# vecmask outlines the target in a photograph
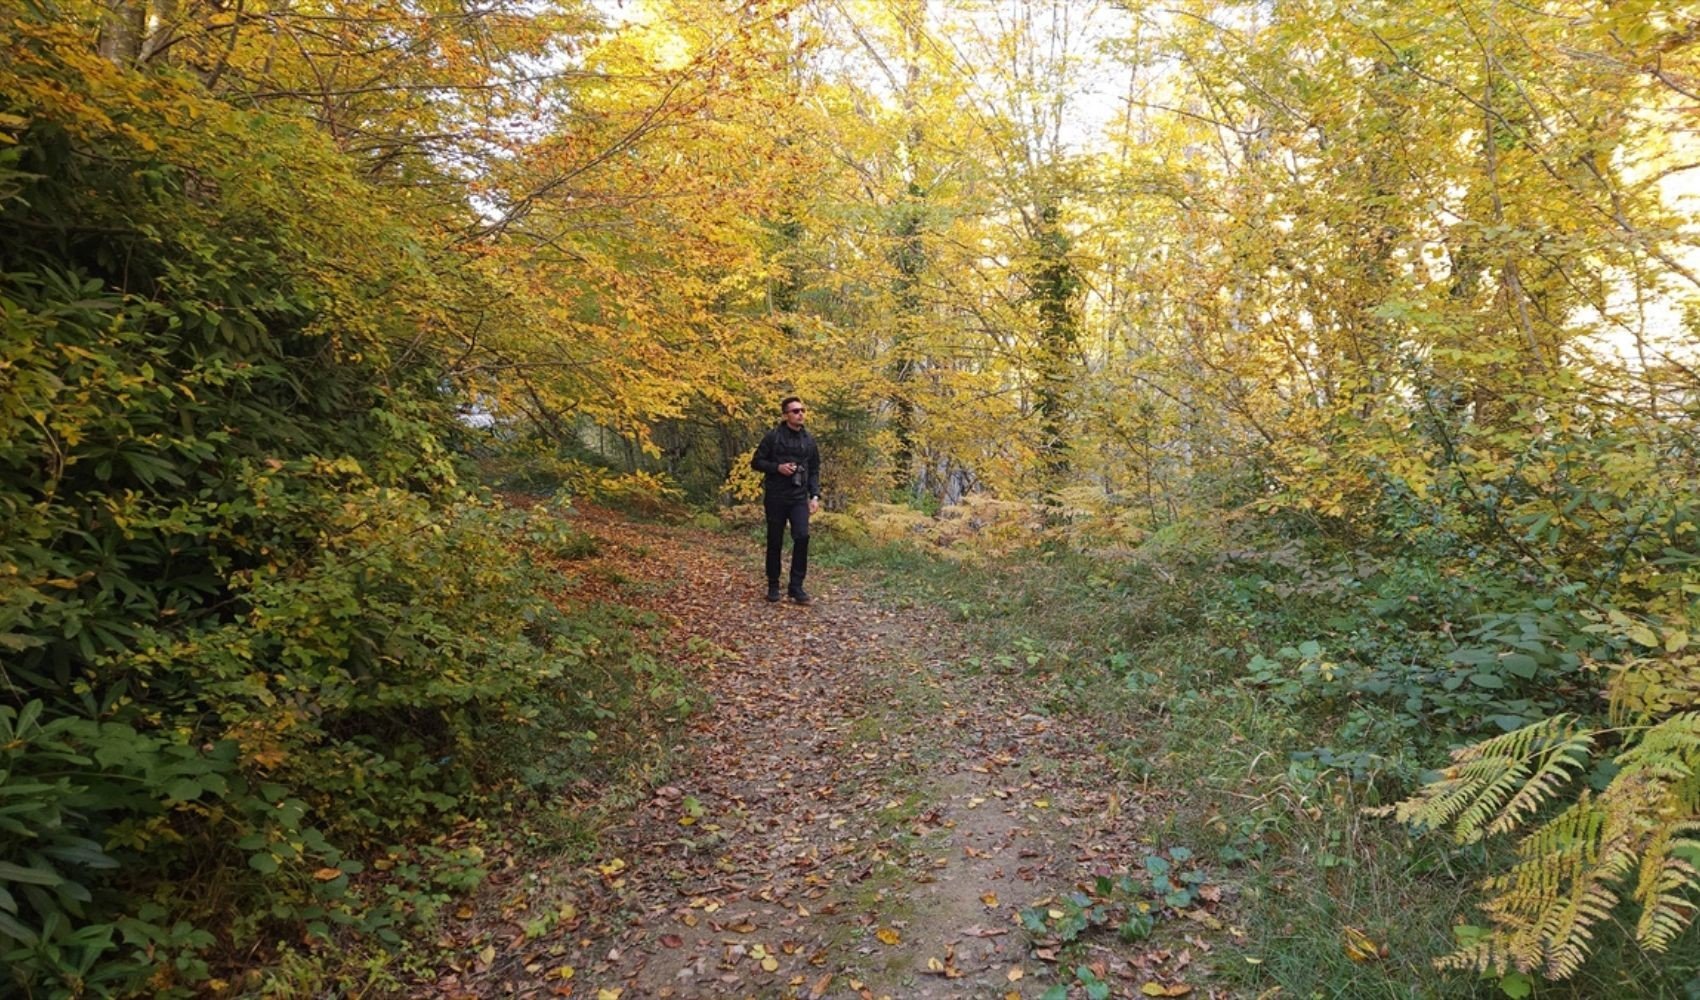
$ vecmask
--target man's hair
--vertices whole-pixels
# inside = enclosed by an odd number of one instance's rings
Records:
[[[787,410],[792,403],[801,403],[800,397],[793,395],[783,399],[781,403],[781,408],[782,414]]]

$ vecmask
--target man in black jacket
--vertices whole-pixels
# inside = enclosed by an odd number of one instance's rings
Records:
[[[803,587],[807,566],[810,515],[819,509],[820,453],[814,439],[804,427],[805,409],[798,397],[790,396],[782,402],[783,421],[766,434],[754,452],[751,464],[754,469],[764,473],[764,503],[767,530],[766,571],[768,584],[767,601],[780,601],[779,581],[784,528],[788,522],[791,527],[793,546],[788,592],[792,600],[804,606],[812,602]]]

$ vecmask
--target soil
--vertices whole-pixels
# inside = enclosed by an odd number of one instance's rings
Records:
[[[1133,868],[1147,847],[1141,837],[1164,806],[1149,789],[1119,787],[1088,728],[1035,711],[1019,674],[986,670],[938,611],[882,603],[871,582],[823,569],[809,579],[813,605],[765,602],[757,547],[745,538],[675,527],[639,526],[590,510],[577,520],[601,539],[599,565],[635,581],[645,603],[668,623],[674,648],[685,651],[707,700],[671,754],[669,771],[642,787],[632,803],[600,804],[615,820],[597,833],[591,859],[581,851],[495,873],[473,918],[454,924],[439,943],[464,957],[420,990],[439,997],[570,996],[614,1000],[743,997],[870,998],[1032,998],[1062,985],[1073,996],[1087,996],[1075,969],[1083,965],[1116,996],[1190,995],[1184,980],[1213,945],[1204,923],[1131,947],[1110,935],[1069,945],[1025,929],[1019,913]],[[588,803],[600,790],[578,789]]]

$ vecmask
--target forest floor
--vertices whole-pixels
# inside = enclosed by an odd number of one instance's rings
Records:
[[[1152,841],[1171,800],[1156,788],[1118,787],[1089,719],[1051,717],[1028,703],[1020,672],[991,670],[939,610],[885,601],[867,576],[823,567],[809,579],[814,605],[767,604],[761,589],[759,548],[748,536],[629,521],[591,510],[574,519],[599,539],[598,554],[577,569],[561,600],[611,579],[622,582],[623,600],[652,610],[665,625],[673,651],[691,666],[700,702],[665,766],[622,793],[587,848],[501,866],[437,942],[455,960],[425,989],[440,997],[567,996],[625,1000],[702,997],[1001,998],[1217,995],[1201,983],[1213,951],[1236,932],[1220,887],[1162,882],[1158,889],[1186,891],[1179,906],[1150,891],[1154,871],[1178,876],[1187,855],[1155,855]],[[612,791],[582,788],[570,792],[589,803]]]

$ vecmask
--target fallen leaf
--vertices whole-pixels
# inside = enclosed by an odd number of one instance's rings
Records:
[[[323,867],[314,872],[314,878],[319,881],[324,882],[332,881],[344,874],[339,868]]]
[[[663,946],[671,949],[675,949],[682,946],[683,940],[681,936],[674,934],[666,934],[661,936],[660,941]]]
[[[1006,974],[1006,979],[1011,982],[1016,982],[1020,980],[1024,977],[1024,970],[1019,966],[1014,966],[1009,969]]]
[[[1344,937],[1343,948],[1348,957],[1357,962],[1370,962],[1379,960],[1387,955],[1387,945],[1379,945],[1362,931],[1350,926],[1342,927]]]
[[[771,972],[775,972],[779,967],[779,962],[777,958],[770,955],[761,959],[761,966],[764,971]]]
[[[988,892],[983,894],[980,898],[985,906],[994,908],[999,905],[998,897],[995,892]]]
[[[569,965],[564,965],[557,968],[550,974],[552,978],[558,978],[562,980],[569,980],[573,978],[575,974],[575,970],[573,966]]]
[[[876,933],[876,938],[888,946],[895,946],[901,941],[901,934],[894,928],[887,927],[879,929]]]

